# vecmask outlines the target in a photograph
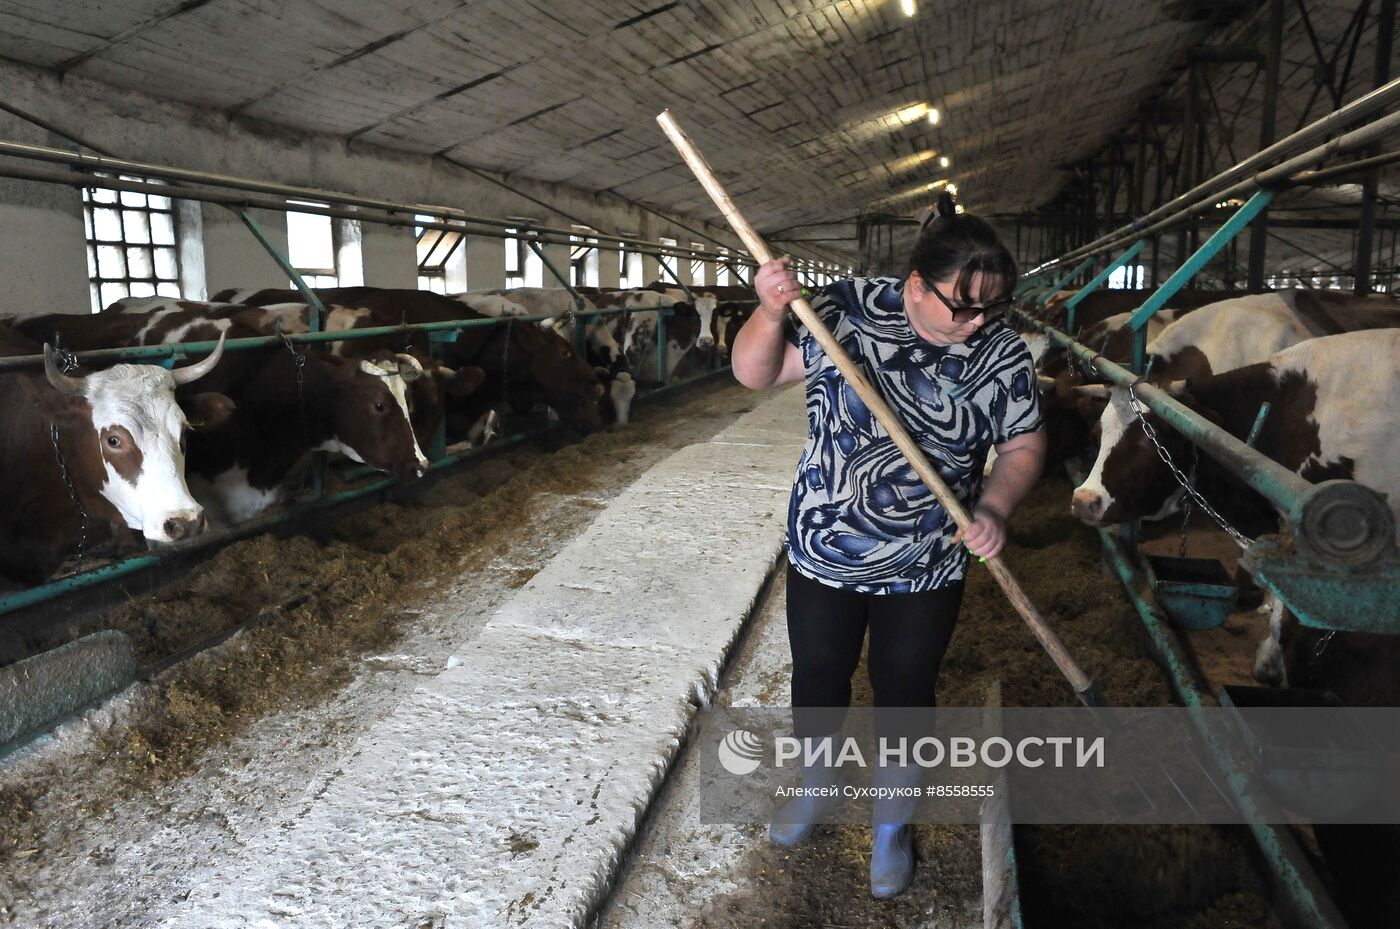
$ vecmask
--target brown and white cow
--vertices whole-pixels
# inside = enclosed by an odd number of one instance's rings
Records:
[[[217,385],[237,406],[222,428],[197,434],[189,449],[189,479],[214,524],[225,525],[244,520],[287,498],[289,480],[312,449],[336,452],[407,481],[423,476],[428,466],[410,422],[407,399],[408,383],[421,373],[396,356],[368,359],[345,357],[301,347],[295,352],[278,346],[232,353],[216,374]],[[140,306],[150,312],[116,310],[94,316],[58,314],[19,321],[16,326],[29,335],[45,338],[60,337],[66,347],[82,350],[121,345],[154,344],[222,337],[243,338],[266,334],[250,325],[250,317],[267,315],[264,310],[237,305],[177,301],[174,305]]]
[[[598,402],[605,390],[593,370],[558,334],[543,331],[532,324],[506,323],[461,330],[455,342],[441,344],[441,359],[455,370],[479,366],[486,374],[485,384],[448,412],[473,424],[491,409],[525,411],[538,402],[555,410],[567,425],[584,434],[602,426]],[[358,287],[318,289],[316,293],[325,303],[369,308],[399,322],[418,323],[487,318],[450,297],[419,290]],[[261,290],[242,298],[246,304],[257,305],[294,302],[300,298],[291,290]],[[234,293],[228,290],[215,296],[218,300]]]
[[[1248,436],[1263,401],[1272,406],[1254,447],[1313,483],[1338,477],[1356,480],[1388,495],[1393,508],[1400,512],[1400,381],[1393,359],[1400,357],[1400,329],[1345,333],[1302,342],[1263,361],[1219,374],[1167,385],[1171,393],[1239,439]],[[1135,408],[1126,388],[1113,387],[1101,423],[1101,449],[1092,473],[1073,493],[1072,511],[1090,525],[1108,525],[1133,519],[1160,517],[1169,513],[1182,491],[1145,434],[1139,417],[1146,418],[1172,459],[1183,465],[1193,459],[1187,440],[1143,408]],[[1201,456],[1202,472],[1220,473],[1206,456]]]
[[[205,526],[204,510],[191,494],[185,479],[186,432],[219,425],[233,406],[227,397],[213,392],[186,396],[183,410],[175,399],[175,387],[194,383],[216,367],[223,355],[222,340],[214,352],[195,365],[171,371],[154,365],[119,364],[93,373],[62,372],[51,349],[5,326],[0,326],[0,356],[45,354],[44,373],[21,371],[0,374],[3,450],[0,456],[0,480],[10,491],[0,526],[0,571],[28,584],[45,580],[80,540],[81,510],[88,515],[89,541],[109,525],[137,530],[150,546],[180,542],[200,532]]]

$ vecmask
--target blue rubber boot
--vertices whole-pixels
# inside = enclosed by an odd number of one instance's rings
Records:
[[[838,768],[822,763],[808,765],[804,762],[801,772],[802,793],[788,800],[775,815],[769,831],[770,840],[781,847],[793,847],[807,838],[818,823],[826,821],[829,813],[838,805],[841,779]]]
[[[913,844],[913,827],[908,824],[875,824],[870,871],[871,895],[877,899],[889,899],[903,892],[912,881],[915,868]]]
[[[891,791],[891,795],[883,796],[878,793],[873,804],[873,834],[870,879],[872,897],[886,900],[901,893],[912,883],[915,866],[912,820],[918,797],[912,793],[923,785],[923,770],[915,765],[905,766],[889,765],[876,768],[874,776],[875,788]]]

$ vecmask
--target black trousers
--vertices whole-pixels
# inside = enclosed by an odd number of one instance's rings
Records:
[[[963,596],[963,582],[927,592],[875,595],[843,590],[811,580],[789,565],[787,575],[787,622],[793,662],[792,697],[795,736],[801,740],[839,732],[851,697],[851,679],[858,665],[868,627],[869,637],[868,669],[876,708],[876,727],[882,735],[901,736],[906,729],[931,731],[931,714],[880,713],[879,708],[933,708],[940,663],[950,642]],[[880,718],[903,721],[882,726]]]

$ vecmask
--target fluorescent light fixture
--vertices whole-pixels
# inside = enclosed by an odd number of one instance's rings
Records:
[[[939,158],[939,163],[940,167],[946,168],[950,166],[951,162],[950,157],[944,156]]]
[[[901,0],[901,9],[906,17],[913,17],[916,13],[916,5],[915,0]]]
[[[939,187],[948,185],[949,183],[948,179],[944,178],[945,179],[940,179],[925,185],[924,190],[933,190]]]
[[[901,173],[931,160],[936,157],[937,152],[930,150],[912,154],[899,159],[889,165],[889,170],[894,173]]]
[[[935,107],[930,107],[928,113],[928,120],[931,125],[936,126],[939,124],[941,117],[940,111]]]
[[[929,104],[921,102],[903,108],[895,112],[894,115],[901,123],[910,123],[924,117],[929,111]]]

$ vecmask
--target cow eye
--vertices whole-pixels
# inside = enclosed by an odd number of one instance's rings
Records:
[[[385,412],[385,404],[379,400],[375,400],[374,403],[374,410],[379,413]]]
[[[122,447],[122,441],[120,437],[116,435],[109,435],[106,440],[109,447],[114,449],[118,449]]]

